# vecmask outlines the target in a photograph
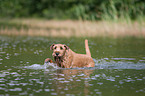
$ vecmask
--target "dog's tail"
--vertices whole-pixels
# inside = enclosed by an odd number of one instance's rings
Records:
[[[91,55],[88,44],[88,40],[86,38],[85,41],[86,54],[87,55],[91,57]]]

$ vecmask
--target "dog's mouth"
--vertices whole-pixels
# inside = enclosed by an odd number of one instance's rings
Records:
[[[65,67],[61,64],[62,62],[62,57],[60,56],[54,56],[54,59],[58,66],[61,67]]]
[[[61,56],[54,56],[54,58],[57,63],[61,63]]]

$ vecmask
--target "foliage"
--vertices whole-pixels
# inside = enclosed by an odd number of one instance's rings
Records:
[[[92,20],[116,20],[120,19],[131,20],[129,19],[135,20],[139,18],[144,18],[145,12],[145,1],[143,0],[26,0],[0,0],[0,17],[9,17],[13,18],[22,17],[38,17],[50,19],[73,19]]]

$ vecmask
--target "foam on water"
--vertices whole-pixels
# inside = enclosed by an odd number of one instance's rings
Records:
[[[56,64],[52,63],[44,63],[45,70],[46,69],[58,69],[59,68]]]
[[[133,58],[114,58],[108,59],[110,58],[106,58],[102,59],[94,59],[95,63],[95,68],[92,69],[145,69],[145,63],[143,62],[136,62],[136,63],[131,60],[136,60]],[[56,64],[50,63],[44,63],[44,65],[38,64],[33,64],[28,66],[24,66],[23,68],[30,69],[36,69],[34,70],[40,69],[44,69],[48,71],[53,70],[60,69]],[[117,61],[114,60],[119,60]],[[122,60],[127,60],[125,61]],[[79,67],[78,69],[80,69]],[[84,69],[83,67],[82,69]]]
[[[31,69],[45,69],[45,66],[43,65],[38,64],[34,64],[29,66],[25,66],[22,68]]]
[[[49,70],[50,68],[50,70],[54,69],[58,69],[58,68],[55,64],[51,63],[44,63],[44,65],[38,64],[33,64],[29,66],[25,66],[22,68],[31,69],[37,69],[35,70],[40,69],[45,69]]]
[[[99,69],[145,69],[145,62],[141,61],[135,62],[133,61],[137,59],[133,58],[114,58],[108,59],[110,58],[105,58],[103,59],[97,59],[99,60],[94,59],[95,63],[95,66]]]

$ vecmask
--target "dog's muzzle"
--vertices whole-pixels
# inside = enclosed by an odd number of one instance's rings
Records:
[[[58,51],[57,53],[55,53],[57,57],[59,55]]]

